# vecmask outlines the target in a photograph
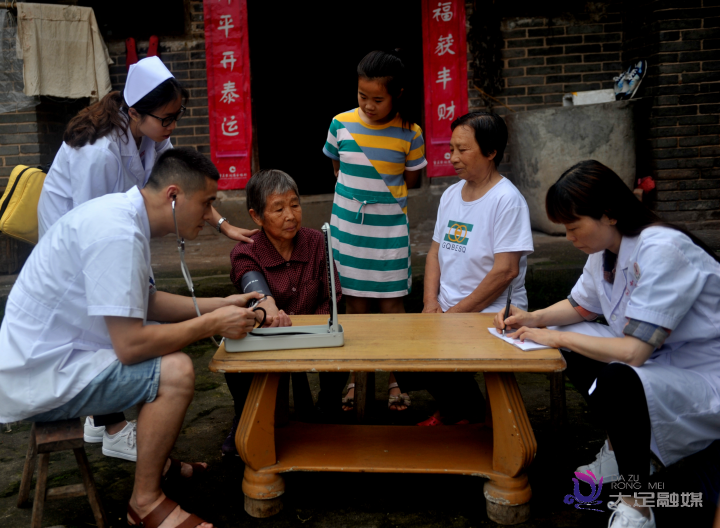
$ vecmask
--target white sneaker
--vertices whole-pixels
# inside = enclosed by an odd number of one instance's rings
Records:
[[[135,462],[137,461],[136,426],[134,422],[128,422],[126,426],[120,431],[113,435],[109,435],[106,430],[103,436],[103,442],[102,453],[107,456],[119,458]]]
[[[103,434],[105,430],[105,426],[95,426],[94,421],[92,417],[88,416],[86,419],[84,426],[84,441],[88,443],[99,443],[103,442]]]
[[[575,471],[585,473],[589,470],[598,478],[603,477],[603,483],[614,482],[619,479],[619,471],[617,461],[614,452],[609,449],[608,441],[606,440],[596,458],[591,464],[578,467]]]
[[[621,500],[615,502],[608,502],[608,508],[613,511],[609,521],[608,528],[656,528],[656,525],[652,508],[650,508],[650,516],[649,520],[638,511],[631,507]]]

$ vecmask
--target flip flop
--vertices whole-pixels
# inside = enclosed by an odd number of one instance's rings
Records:
[[[158,528],[162,523],[175,509],[178,505],[178,503],[166,497],[156,508],[145,517],[141,518],[133,508],[128,503],[127,513],[135,524],[130,524],[128,521],[128,526],[134,526],[146,528]],[[190,517],[174,528],[194,528],[207,521],[205,521],[196,515],[190,513]]]
[[[389,395],[388,400],[388,409],[393,410],[398,410],[393,408],[393,406],[398,406],[402,405],[408,408],[411,406],[411,399],[407,393],[402,393],[393,397]],[[388,385],[388,391],[393,388],[399,388],[398,383],[394,382]]]
[[[347,410],[350,411],[354,406],[354,396],[352,397],[346,397],[342,399],[342,405],[351,408]],[[355,383],[351,383],[347,385],[348,393],[350,390],[355,388]]]

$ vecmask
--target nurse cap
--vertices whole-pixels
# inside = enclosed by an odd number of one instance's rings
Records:
[[[124,100],[130,108],[163,82],[170,78],[174,77],[167,68],[157,56],[153,56],[145,58],[130,66],[124,90]]]

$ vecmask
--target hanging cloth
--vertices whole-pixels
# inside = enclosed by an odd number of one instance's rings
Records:
[[[23,68],[24,90],[25,95],[44,95],[77,99],[87,97],[93,102],[110,92],[111,84],[108,65],[113,63],[101,35],[92,8],[62,5],[18,3],[18,37],[20,44],[18,51],[24,62]]]

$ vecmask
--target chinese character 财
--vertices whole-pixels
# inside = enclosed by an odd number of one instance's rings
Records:
[[[230,103],[234,102],[235,99],[240,98],[236,91],[235,82],[229,81],[224,84],[223,87],[221,102]]]
[[[233,115],[229,120],[225,117],[222,124],[221,123],[221,128],[223,135],[228,136],[237,136],[239,133],[237,123],[237,119],[236,121]],[[227,123],[227,131],[225,126]]]
[[[451,101],[450,105],[442,104],[438,105],[438,118],[441,120],[447,119],[448,120],[454,120],[455,108],[454,101]]]
[[[453,13],[451,10],[452,6],[452,2],[448,2],[442,3],[438,2],[438,8],[433,10],[433,19],[437,20],[441,20],[445,22],[449,21],[453,18]]]
[[[446,37],[440,36],[438,42],[435,52],[439,57],[447,53],[452,54],[456,53],[449,48],[454,44],[454,40],[452,34],[450,34]]]
[[[219,27],[218,25],[218,30],[224,30],[225,32],[226,38],[228,37],[228,33],[229,29],[236,27],[232,24],[232,20],[231,15],[221,15],[221,21]]]
[[[225,70],[227,68],[227,64],[230,63],[230,67],[231,71],[233,71],[234,65],[237,59],[234,58],[234,51],[225,51],[227,52],[223,52],[223,58],[220,62]]]
[[[443,83],[443,90],[446,89],[446,83],[453,80],[450,76],[450,70],[449,70],[445,67],[444,66],[442,70],[438,72],[438,78],[435,83]]]

